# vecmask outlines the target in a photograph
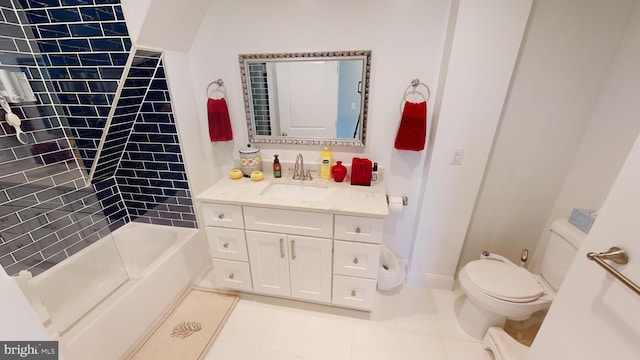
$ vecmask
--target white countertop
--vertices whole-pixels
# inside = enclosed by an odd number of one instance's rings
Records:
[[[351,186],[348,178],[343,182],[336,182],[331,179],[293,180],[288,177],[274,178],[269,174],[264,173],[265,179],[261,181],[253,181],[248,178],[233,180],[227,177],[222,179],[197,196],[197,200],[203,202],[212,202],[226,204],[244,205],[306,211],[306,210],[338,214],[377,217],[384,217],[388,215],[388,206],[384,182],[372,182],[372,186]],[[273,183],[326,187],[326,193],[321,200],[311,201],[300,198],[289,199],[269,197],[261,194]]]

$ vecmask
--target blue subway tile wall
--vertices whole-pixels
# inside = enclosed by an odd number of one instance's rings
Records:
[[[23,146],[15,140],[11,127],[0,126],[0,265],[11,275],[28,268],[35,275],[51,267],[130,221],[139,221],[174,226],[197,227],[162,65],[155,54],[157,67],[134,66],[126,79],[121,80],[131,47],[119,0],[0,0],[0,69],[25,72],[37,98],[36,102],[14,105],[12,110],[23,119],[23,129],[29,133],[29,144]],[[126,145],[99,161],[98,171],[107,168],[90,187],[85,187],[86,170],[93,163],[110,111],[115,106],[114,114],[123,118],[113,120],[107,134],[118,142],[128,137]],[[116,94],[120,81],[128,82],[127,93]],[[133,110],[136,97],[145,100],[134,115]],[[139,80],[146,79],[146,88]]]
[[[65,118],[58,116],[59,111],[52,99],[53,84],[49,81],[41,56],[32,52],[28,44],[30,32],[28,27],[21,34],[5,29],[17,27],[23,29],[17,12],[10,2],[0,2],[0,37],[1,41],[0,56],[3,60],[0,71],[22,72],[26,75],[35,93],[36,101],[11,104],[12,109],[22,120],[22,128],[29,136],[28,144],[21,144],[15,138],[15,131],[4,123],[0,130],[0,263],[10,275],[26,269],[38,274],[109,233],[109,228],[121,219],[112,220],[105,216],[101,202],[93,188],[86,188],[84,175],[65,130],[67,126]],[[121,201],[108,209],[114,213],[126,209]],[[108,202],[116,196],[104,194],[103,202]]]
[[[25,16],[29,23],[38,47],[49,70],[56,94],[73,95],[77,97],[62,96],[60,103],[65,114],[76,126],[70,129],[85,167],[90,170],[93,163],[107,117],[110,108],[130,50],[131,44],[119,1],[51,0],[20,0]],[[81,96],[103,94],[102,101],[96,102],[83,102]]]
[[[162,53],[138,50],[134,56],[126,78],[119,95],[111,121],[103,146],[99,154],[94,179],[103,179],[114,176],[124,152],[130,134],[151,83]]]
[[[121,193],[132,220],[164,225],[197,228],[191,195],[187,180],[168,90],[162,60],[160,60],[156,72],[152,75],[145,66],[132,67],[129,75],[144,78],[153,75],[153,79],[147,92],[136,120],[116,176]]]

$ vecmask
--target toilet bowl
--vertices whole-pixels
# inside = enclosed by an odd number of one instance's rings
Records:
[[[529,318],[534,312],[548,308],[555,294],[555,290],[539,275],[532,274],[525,269],[514,264],[491,259],[481,259],[469,263],[459,272],[459,280],[461,288],[467,297],[463,303],[458,314],[458,320],[462,328],[473,337],[480,339],[484,336],[488,328],[492,326],[502,327],[507,319],[520,321]]]
[[[499,255],[482,256],[481,259],[469,262],[459,271],[459,284],[466,296],[462,305],[457,314],[459,324],[469,335],[481,340],[491,326],[502,327],[507,319],[519,321],[527,319],[535,312],[549,307],[569,267],[586,235],[566,220],[558,220],[552,224],[549,240],[545,249],[541,266],[541,274],[534,274]]]

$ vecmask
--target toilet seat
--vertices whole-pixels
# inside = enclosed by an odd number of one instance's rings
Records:
[[[499,261],[482,259],[471,262],[466,265],[466,273],[469,279],[477,289],[489,296],[506,301],[518,303],[524,303],[533,301],[539,298],[545,293],[545,289],[536,280],[533,275],[525,269],[512,264]]]

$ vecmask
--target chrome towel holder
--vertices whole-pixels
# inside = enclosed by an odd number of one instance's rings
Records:
[[[213,89],[213,93],[217,91],[222,93],[225,100],[227,99],[226,89],[224,85],[224,81],[222,79],[218,79],[214,81],[210,83],[209,83],[206,89],[206,93],[207,97],[209,97],[211,85],[217,85],[217,87]]]
[[[419,81],[421,80],[417,79],[418,78],[412,80],[410,85],[407,88],[404,93],[404,101],[406,101],[406,97],[410,89],[413,88],[413,92],[417,92],[417,87],[421,85],[422,86],[426,89],[427,93],[426,100],[425,98],[426,103],[429,100],[430,96],[430,88],[425,84]]]
[[[412,80],[410,85],[408,86],[404,92],[403,98],[401,102],[400,109],[401,113],[403,110],[403,106],[406,101],[407,103],[407,95],[413,93],[417,93],[424,97],[424,102],[428,102],[431,94],[430,89],[427,85],[419,81],[421,80],[417,79],[418,78]],[[426,96],[417,90],[418,86],[423,86],[426,90]]]

